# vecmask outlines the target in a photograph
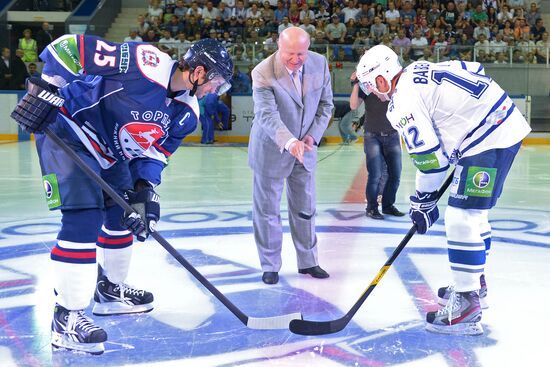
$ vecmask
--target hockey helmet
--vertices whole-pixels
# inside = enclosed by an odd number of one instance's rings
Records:
[[[206,70],[207,81],[217,84],[216,94],[221,95],[228,91],[231,86],[230,81],[233,74],[233,63],[225,47],[217,41],[213,39],[203,39],[194,43],[183,56],[180,61],[180,67],[186,64],[192,69],[202,65]]]
[[[361,88],[367,95],[373,92],[378,96],[387,100],[389,100],[389,94],[391,90],[391,83],[393,79],[402,69],[398,56],[392,49],[384,45],[376,45],[365,52],[361,58],[356,69],[356,74]],[[382,76],[387,82],[390,87],[388,91],[382,92],[377,88],[376,79],[378,76]]]

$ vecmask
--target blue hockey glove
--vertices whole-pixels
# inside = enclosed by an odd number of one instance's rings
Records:
[[[137,240],[142,242],[146,240],[151,232],[155,230],[156,225],[160,218],[160,204],[158,195],[152,188],[148,187],[139,191],[129,190],[125,191],[125,197],[129,203],[136,212],[129,213],[125,212],[121,223],[136,236]]]
[[[422,193],[417,191],[415,196],[410,196],[410,206],[409,215],[412,221],[416,224],[418,233],[422,234],[426,233],[428,228],[432,226],[436,222],[439,217],[439,211],[437,207],[437,191],[428,193]]]
[[[24,97],[20,100],[10,116],[19,124],[22,129],[28,132],[33,133],[44,131],[49,124],[55,121],[58,110],[64,104],[65,100],[57,94],[57,88],[49,84],[42,78],[32,77],[26,80],[26,88],[27,92]]]

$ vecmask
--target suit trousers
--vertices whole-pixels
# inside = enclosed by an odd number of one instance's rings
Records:
[[[297,162],[287,178],[275,178],[266,176],[254,171],[253,194],[253,219],[254,235],[260,260],[262,271],[267,272],[278,272],[282,264],[281,255],[283,230],[280,212],[280,205],[284,184],[286,179],[286,190],[288,205],[288,217],[291,235],[296,251],[298,269],[308,268],[318,265],[317,237],[315,231],[315,205],[316,201],[315,186],[315,171],[307,171],[302,164]]]

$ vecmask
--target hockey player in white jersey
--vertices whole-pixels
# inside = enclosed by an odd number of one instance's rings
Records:
[[[480,322],[487,290],[484,273],[486,257],[490,250],[491,230],[488,220],[488,210],[492,208],[501,194],[504,182],[523,139],[530,131],[528,124],[511,99],[498,84],[485,74],[481,63],[454,61],[439,63],[417,61],[403,69],[394,51],[381,44],[368,50],[362,57],[357,67],[357,76],[364,91],[375,94],[382,100],[390,100],[387,116],[394,128],[398,130],[416,167],[416,195],[410,197],[410,217],[422,235],[439,217],[436,199],[438,191],[451,164],[455,167],[445,219],[449,261],[455,285],[438,289],[438,294],[442,308],[435,312],[428,312],[426,318],[428,330],[439,333],[463,335],[476,335],[484,333]]]
[[[62,210],[61,229],[51,253],[56,304],[52,324],[52,342],[54,346],[96,354],[103,354],[107,333],[83,313],[93,295],[95,316],[147,312],[153,309],[153,294],[124,284],[130,265],[133,237],[143,242],[160,219],[160,201],[155,189],[161,182],[161,174],[169,157],[180,145],[182,139],[195,130],[199,114],[197,98],[209,93],[223,93],[230,87],[233,65],[226,49],[216,41],[210,39],[197,41],[178,62],[152,45],[141,43],[113,43],[90,35],[65,35],[51,43],[40,55],[45,63],[41,79],[35,78],[27,81],[27,92],[11,115],[23,129],[35,133],[36,143],[49,210]],[[40,133],[47,127],[67,143],[94,170],[141,214],[126,213],[103,193],[98,184],[88,178],[64,151],[45,134]]]

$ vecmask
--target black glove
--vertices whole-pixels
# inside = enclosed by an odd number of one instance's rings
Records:
[[[439,217],[439,211],[437,207],[437,191],[428,193],[422,193],[417,191],[415,196],[410,196],[410,206],[409,215],[411,219],[417,226],[417,231],[420,235],[426,233],[428,228],[432,226],[436,222]]]
[[[40,78],[35,77],[27,78],[26,85],[27,94],[20,100],[10,116],[19,124],[22,129],[30,133],[42,132],[50,123],[54,122],[59,108],[64,104],[65,100],[57,94],[57,88]]]
[[[147,187],[140,190],[141,191],[129,190],[125,191],[125,198],[135,211],[131,213],[125,212],[122,219],[122,224],[136,236],[137,240],[142,242],[146,240],[150,233],[154,231],[157,223],[160,218],[160,207],[159,196],[151,187]]]

